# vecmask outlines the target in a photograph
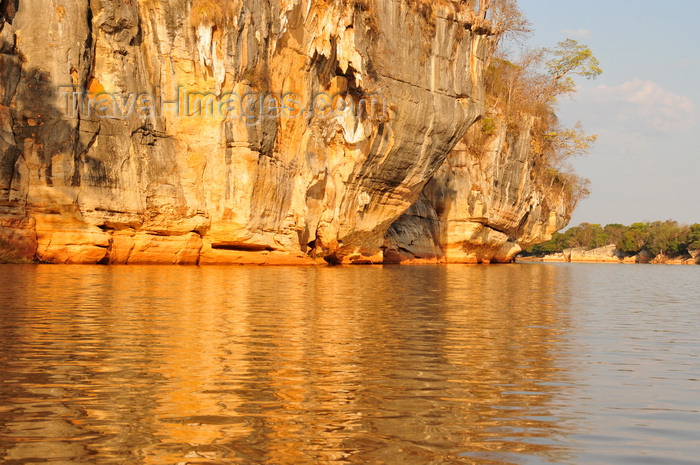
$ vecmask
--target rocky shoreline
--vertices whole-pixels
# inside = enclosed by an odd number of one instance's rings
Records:
[[[692,265],[700,264],[700,251],[694,251],[690,254],[677,257],[669,257],[662,254],[655,256],[644,252],[631,256],[626,255],[621,252],[613,245],[603,247],[589,250],[584,248],[576,248],[566,249],[562,252],[541,256],[521,256],[517,257],[516,261],[521,262],[555,262],[578,263],[622,263],[629,264],[633,263],[644,264],[659,264]]]

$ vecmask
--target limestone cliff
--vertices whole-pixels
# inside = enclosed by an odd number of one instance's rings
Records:
[[[493,47],[492,30],[472,2],[403,0],[4,0],[0,1],[0,238],[22,254],[55,263],[251,263],[380,262],[412,247],[401,240],[426,241],[426,250],[438,257],[456,249],[466,259],[509,259],[519,243],[546,240],[546,234],[565,225],[567,206],[534,190],[526,136],[508,143],[505,151],[495,139],[478,160],[459,142],[483,111],[483,66]],[[416,215],[442,221],[439,226],[402,233],[401,225]],[[328,111],[336,96],[363,111]],[[237,101],[239,111],[221,111],[223,102]]]
[[[489,113],[487,125],[475,124],[450,154],[444,163],[426,185],[418,201],[393,224],[387,235],[387,255],[392,261],[427,262],[441,261],[467,263],[510,262],[521,251],[531,245],[545,241],[555,232],[567,225],[577,201],[565,179],[547,176],[545,162],[533,146],[534,117],[522,114],[517,127],[509,127],[498,113]]]

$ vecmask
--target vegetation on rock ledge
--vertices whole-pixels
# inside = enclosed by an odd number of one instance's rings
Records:
[[[526,51],[515,61],[502,54],[492,59],[486,74],[486,90],[489,107],[482,121],[482,134],[492,134],[493,118],[504,119],[511,134],[529,127],[532,138],[531,146],[536,159],[532,170],[544,191],[555,197],[562,195],[566,197],[572,212],[578,202],[589,194],[589,181],[576,175],[570,163],[571,158],[587,153],[597,136],[586,134],[580,121],[571,128],[561,127],[556,114],[557,98],[575,93],[574,76],[593,79],[602,73],[599,63],[589,48],[572,39],[559,42],[555,48]],[[519,20],[517,32],[523,35],[527,30]]]

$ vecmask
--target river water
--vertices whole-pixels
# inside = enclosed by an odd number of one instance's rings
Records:
[[[0,266],[0,464],[21,464],[692,464],[700,455],[700,267],[647,265],[518,264],[482,266],[387,266],[308,268],[230,267],[178,267]]]

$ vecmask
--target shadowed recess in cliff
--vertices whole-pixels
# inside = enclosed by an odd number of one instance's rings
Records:
[[[33,3],[13,2],[3,1],[0,103],[3,117],[0,191],[6,200],[0,215],[0,227],[5,238],[33,238],[37,258],[55,263],[291,264],[384,262],[399,238],[386,239],[387,231],[410,208],[418,228],[404,227],[402,236],[420,233],[397,246],[423,257],[432,243],[434,259],[441,259],[446,249],[444,237],[463,248],[481,247],[477,260],[505,259],[510,252],[493,253],[494,244],[512,245],[523,216],[511,203],[520,201],[537,226],[529,239],[539,238],[543,216],[549,213],[521,182],[531,174],[528,154],[518,150],[477,160],[459,152],[465,133],[484,112],[483,71],[497,39],[473,2],[380,0],[330,2],[289,0],[102,2],[75,0],[43,15]],[[86,108],[85,101],[103,95],[110,103],[146,93],[168,103],[162,114],[136,111],[110,118]],[[255,95],[255,118],[228,112],[186,113],[185,91],[218,105],[227,96]],[[267,94],[293,95],[296,102],[289,113],[269,118],[259,111]],[[320,112],[312,106],[319,94],[347,99],[361,112]],[[443,231],[447,215],[458,215],[460,227]],[[62,94],[59,86],[69,86],[87,95]],[[372,97],[385,113],[372,114]],[[498,201],[488,202],[485,193],[495,190]],[[437,201],[438,191],[458,199]],[[440,173],[462,170],[453,180]],[[419,254],[411,242],[424,248]]]
[[[19,5],[19,0],[0,0],[0,31],[4,25],[5,20],[11,24],[17,12]]]
[[[107,186],[110,182],[106,165],[102,160],[88,154],[96,136],[99,132],[99,123],[92,125],[92,131],[86,130],[84,121],[68,118],[70,98],[65,95],[65,102],[50,74],[42,69],[22,67],[20,57],[3,55],[4,64],[9,62],[13,69],[7,74],[19,76],[20,86],[15,83],[4,86],[4,98],[0,108],[2,156],[0,160],[0,187],[2,220],[0,224],[0,236],[14,248],[16,257],[31,258],[38,252],[36,234],[26,233],[22,230],[28,226],[36,227],[36,215],[59,219],[63,216],[79,214],[76,204],[77,199],[71,191],[83,184],[95,186]],[[34,193],[46,188],[57,188],[63,198],[61,203],[37,202]]]

